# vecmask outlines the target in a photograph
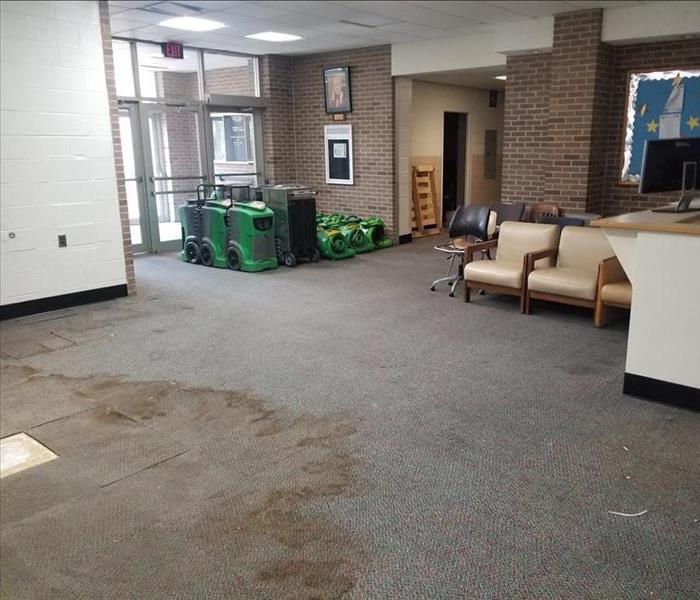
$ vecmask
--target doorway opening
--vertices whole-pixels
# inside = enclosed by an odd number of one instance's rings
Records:
[[[456,208],[465,202],[466,170],[467,135],[467,113],[444,112],[443,152],[442,195],[442,215],[443,225],[447,226]]]

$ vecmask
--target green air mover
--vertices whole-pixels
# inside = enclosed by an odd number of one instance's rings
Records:
[[[180,217],[183,224],[183,245],[182,256],[183,260],[194,263],[200,262],[205,265],[254,272],[277,267],[274,239],[274,214],[260,202],[249,202],[249,190],[247,186],[229,186],[202,184],[198,187],[198,199],[180,208]],[[212,188],[211,199],[205,200],[206,192]]]
[[[317,246],[324,259],[337,260],[354,257],[356,253],[354,250],[348,247],[345,238],[339,229],[330,228],[328,229],[319,228],[317,232]]]
[[[375,249],[387,248],[393,246],[393,241],[385,235],[384,223],[379,217],[371,217],[362,221],[360,225],[367,236],[372,242]]]
[[[365,233],[357,222],[355,223],[350,223],[341,227],[340,230],[344,237],[349,247],[353,249],[357,254],[374,251],[374,245],[371,240]]]

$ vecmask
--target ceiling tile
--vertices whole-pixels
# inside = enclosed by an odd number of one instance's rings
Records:
[[[249,4],[249,2],[243,1],[211,0],[182,0],[181,3],[189,6],[193,6],[204,9],[207,11],[212,10],[223,10],[242,5]]]
[[[110,7],[134,8],[138,7],[153,6],[164,3],[164,0],[153,0],[149,1],[139,0],[110,0]]]
[[[303,28],[307,27],[311,27],[330,22],[331,19],[315,16],[303,13],[288,13],[285,15],[269,19],[271,23],[275,23],[275,27],[299,27]]]
[[[465,0],[461,1],[439,0],[434,0],[430,1],[412,1],[410,4],[421,6],[444,14],[458,16],[480,22],[505,22],[522,20],[528,18],[521,15],[483,1],[473,1]]]
[[[488,4],[510,11],[514,13],[537,18],[550,16],[557,13],[572,11],[572,6],[563,1],[554,0],[544,1],[513,0],[507,1],[495,1],[489,0]]]
[[[456,16],[433,10],[433,2],[429,2],[424,6],[409,2],[391,1],[378,1],[370,2],[353,1],[345,3],[355,8],[362,6],[365,11],[383,16],[396,22],[410,22],[435,27],[442,27],[466,25],[476,21],[473,19],[458,15]]]
[[[644,4],[644,2],[632,0],[604,1],[589,1],[566,0],[567,3],[579,9],[591,8],[609,8],[628,7],[632,5],[639,5]]]
[[[145,28],[150,26],[150,24],[142,22],[137,22],[130,20],[121,18],[117,16],[111,18],[111,28],[112,34],[117,35],[121,35],[123,31],[128,30],[132,31]]]
[[[446,37],[451,33],[448,29],[431,27],[414,23],[401,23],[384,26],[380,28],[383,31],[407,34],[423,38],[435,38]]]
[[[257,18],[283,18],[287,15],[291,14],[291,11],[280,8],[256,4],[254,3],[245,3],[224,10],[225,12],[246,17]],[[220,10],[218,6],[216,10]]]

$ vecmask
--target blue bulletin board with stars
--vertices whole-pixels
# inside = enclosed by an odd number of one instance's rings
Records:
[[[624,157],[622,182],[639,182],[645,140],[681,137],[700,137],[700,70],[677,70],[672,71],[641,73],[633,73],[630,77],[626,119]]]

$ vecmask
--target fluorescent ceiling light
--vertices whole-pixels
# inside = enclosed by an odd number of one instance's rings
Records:
[[[274,42],[287,42],[296,41],[302,39],[302,37],[296,35],[276,32],[269,31],[248,35],[244,36],[247,38],[258,40]]]
[[[171,18],[158,23],[161,26],[184,30],[199,32],[206,32],[226,27],[226,24],[216,21],[187,16]]]
[[[506,75],[502,75],[494,77],[494,79],[503,80],[504,82],[507,78],[507,76]]]

